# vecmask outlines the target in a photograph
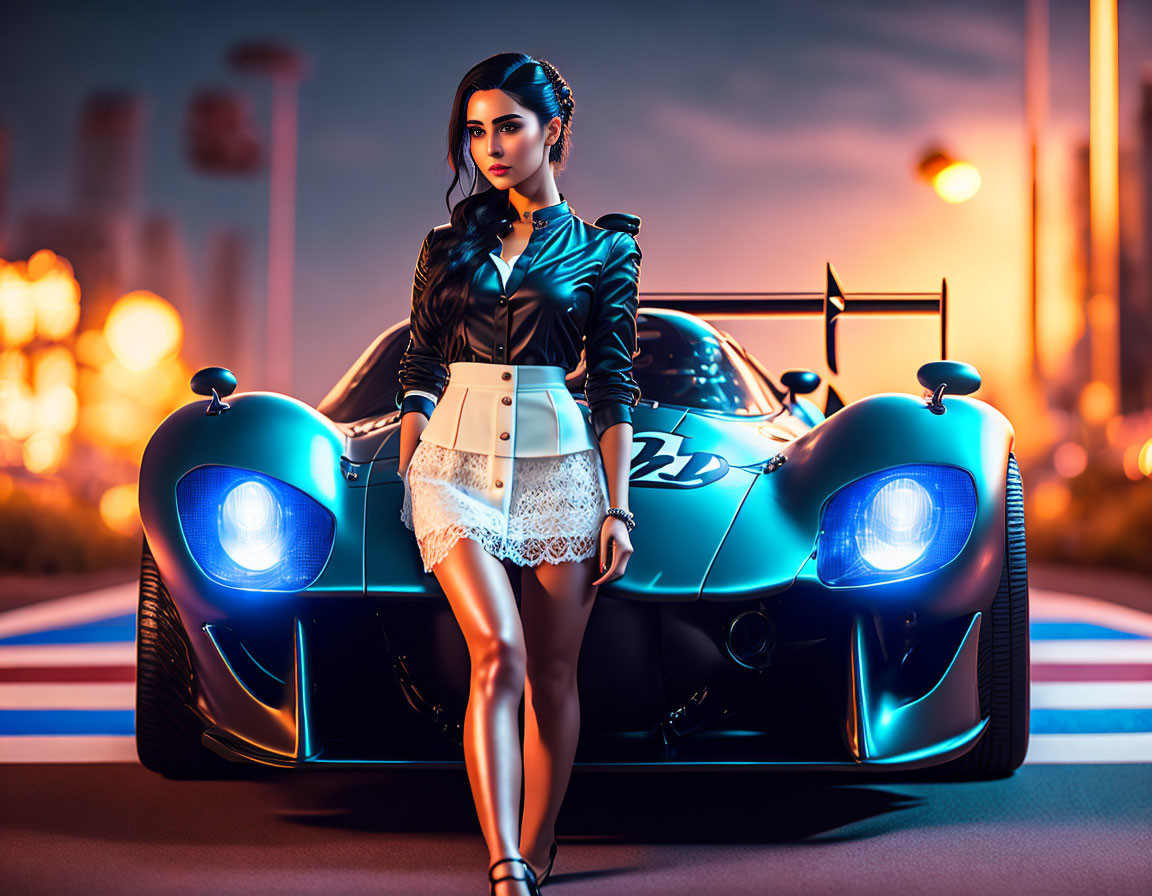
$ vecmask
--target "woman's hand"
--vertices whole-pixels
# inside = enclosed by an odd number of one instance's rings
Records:
[[[593,582],[594,587],[614,580],[624,575],[629,558],[633,551],[627,527],[624,521],[615,516],[606,516],[600,529],[599,550],[601,577]],[[611,566],[605,570],[605,561],[611,558]]]

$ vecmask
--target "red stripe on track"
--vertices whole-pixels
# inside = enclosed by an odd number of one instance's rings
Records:
[[[1040,663],[1031,665],[1031,681],[1152,681],[1152,664],[1057,664]]]
[[[46,666],[44,667],[0,667],[0,682],[72,682],[76,683],[91,682],[135,682],[135,666]]]

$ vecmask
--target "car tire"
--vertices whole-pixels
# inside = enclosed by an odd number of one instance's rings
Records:
[[[225,760],[202,745],[201,736],[207,726],[195,709],[195,687],[190,644],[174,603],[161,576],[145,537],[143,542],[137,620],[135,733],[138,758],[145,767],[166,777],[183,779],[234,777],[236,764]]]
[[[1006,488],[1006,547],[998,589],[990,611],[982,622],[978,647],[978,685],[982,715],[990,715],[989,724],[981,738],[970,751],[941,768],[949,774],[973,780],[1001,778],[1009,775],[1023,763],[1028,745],[1030,700],[1028,583],[1022,482],[1015,456],[1009,452]]]

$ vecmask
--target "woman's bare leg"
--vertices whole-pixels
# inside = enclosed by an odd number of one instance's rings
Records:
[[[469,538],[460,538],[433,570],[463,632],[471,660],[470,689],[464,727],[465,762],[481,828],[490,853],[489,864],[499,858],[518,856],[519,805],[522,780],[522,761],[519,738],[518,711],[523,696],[526,666],[524,636],[511,585],[502,563]],[[526,884],[509,880],[496,884],[497,894],[527,894]],[[524,877],[525,869],[518,863],[503,863],[496,868],[496,876]]]
[[[577,685],[577,670],[580,648],[597,589],[590,584],[598,576],[596,556],[583,561],[554,564],[546,563],[523,569],[521,607],[527,654],[527,671],[524,747],[525,794],[520,844],[521,853],[541,874],[546,866],[556,821],[569,781],[580,731],[580,712]]]

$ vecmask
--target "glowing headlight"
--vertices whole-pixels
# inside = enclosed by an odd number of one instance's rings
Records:
[[[223,503],[219,526],[220,542],[226,553],[240,565],[249,570],[260,571],[268,569],[284,556],[284,526],[281,508],[268,488],[258,482],[249,480],[232,488]]]
[[[895,570],[908,566],[922,554],[931,539],[933,524],[938,521],[938,514],[927,491],[913,479],[901,478],[889,482],[882,486],[863,511],[855,535],[856,543],[861,556],[872,567],[882,570]]]
[[[181,528],[193,558],[207,576],[225,585],[251,590],[288,591],[304,588],[320,575],[334,544],[335,520],[330,511],[306,493],[278,479],[253,471],[211,464],[191,471],[177,483],[177,503]]]
[[[838,490],[825,505],[817,551],[817,575],[829,585],[873,584],[906,578],[935,570],[954,558],[965,544],[974,522],[976,505],[974,484],[969,474],[955,466],[911,463],[864,477]]]

